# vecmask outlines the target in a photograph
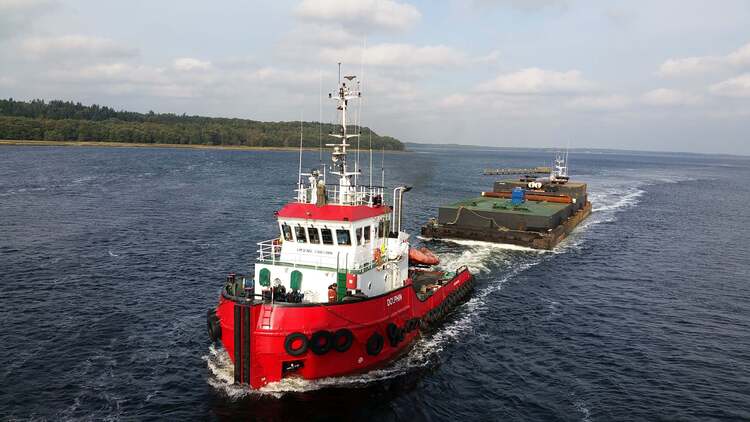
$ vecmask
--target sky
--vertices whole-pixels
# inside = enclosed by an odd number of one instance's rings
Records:
[[[457,0],[427,1],[378,0],[180,1],[0,0],[0,98],[59,99],[101,104],[124,110],[167,112],[273,121],[300,120],[333,122],[336,105],[326,98],[337,84],[337,63],[342,61],[343,73],[361,77],[361,122],[381,134],[394,136],[405,142],[468,144],[507,147],[569,147],[750,154],[750,1],[696,1]]]

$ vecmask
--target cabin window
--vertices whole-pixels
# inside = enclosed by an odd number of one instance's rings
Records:
[[[389,221],[385,220],[381,220],[378,225],[378,230],[379,236],[383,238],[388,237],[389,231]]]
[[[302,243],[307,243],[306,231],[304,227],[300,226],[295,226],[295,231],[297,242]]]
[[[357,228],[355,233],[356,233],[357,246],[358,245],[362,245],[363,243],[363,234],[362,236],[363,229],[361,228]]]
[[[324,229],[321,229],[321,233],[322,243],[328,245],[332,245],[333,243],[333,237],[331,229],[326,228],[322,228]]]
[[[310,243],[313,244],[319,244],[320,242],[320,238],[319,233],[317,228],[313,227],[310,227],[307,229],[308,233],[308,238]]]
[[[337,240],[337,244],[340,245],[351,245],[351,235],[349,230],[343,229],[337,229],[336,232]]]
[[[292,232],[291,227],[287,224],[286,223],[282,225],[282,231],[283,237],[285,241],[293,241]]]
[[[364,243],[366,244],[370,242],[371,227],[369,225],[363,228],[363,233]]]

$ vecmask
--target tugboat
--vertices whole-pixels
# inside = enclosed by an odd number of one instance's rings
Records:
[[[348,141],[360,133],[350,133],[346,115],[351,100],[362,96],[355,76],[345,76],[336,93],[328,96],[336,101],[341,120],[339,133],[329,135],[340,139],[340,143],[326,145],[333,148],[330,174],[338,178],[338,183],[326,185],[326,167],[299,174],[295,199],[276,212],[279,237],[258,243],[258,253],[253,276],[230,273],[220,294],[218,306],[208,311],[207,321],[210,340],[222,344],[234,365],[234,381],[255,390],[292,376],[310,380],[365,372],[391,362],[406,351],[424,330],[432,326],[472,291],[474,278],[465,265],[453,271],[441,271],[432,267],[439,259],[427,250],[410,249],[408,234],[401,230],[403,195],[412,188],[405,185],[393,189],[393,205],[386,205],[384,186],[358,185],[359,170],[350,171],[347,161]]]

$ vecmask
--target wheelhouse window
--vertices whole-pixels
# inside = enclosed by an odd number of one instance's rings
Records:
[[[364,243],[366,244],[370,242],[371,236],[371,228],[369,225],[363,228],[363,235]]]
[[[336,232],[337,244],[340,245],[351,245],[351,234],[349,230],[343,229],[337,229]]]
[[[331,245],[335,242],[333,242],[333,237],[331,229],[326,228],[322,228],[324,229],[321,229],[321,233],[322,243],[327,245]]]
[[[363,236],[362,234],[363,230],[360,226],[360,228],[357,228],[355,232],[356,236],[355,236],[357,241],[357,245],[362,245],[363,243]]]
[[[290,226],[288,224],[284,223],[281,227],[282,234],[285,241],[293,241],[292,231]]]
[[[297,241],[297,242],[302,243],[307,243],[306,231],[304,227],[300,226],[296,226],[295,229],[295,233]]]
[[[308,230],[308,235],[309,243],[314,244],[319,244],[320,242],[320,238],[319,233],[317,228],[313,227],[308,227],[307,232]]]

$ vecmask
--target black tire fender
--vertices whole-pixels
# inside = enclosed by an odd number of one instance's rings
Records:
[[[383,336],[376,332],[371,335],[367,341],[366,346],[366,350],[368,355],[375,356],[379,354],[382,350],[384,344],[384,340]]]
[[[307,337],[303,333],[295,332],[288,335],[287,336],[284,343],[285,351],[291,356],[299,356],[305,353],[309,346],[309,342]],[[294,343],[298,340],[302,342],[300,346],[296,349],[293,347]]]
[[[207,313],[207,330],[209,338],[212,342],[220,341],[221,337],[221,328],[220,321],[218,317],[215,312],[215,309],[210,309]]]
[[[329,331],[325,330],[321,330],[316,332],[311,336],[310,341],[310,350],[317,355],[323,355],[327,353],[332,348],[333,344],[333,334]]]
[[[349,329],[343,328],[336,331],[333,335],[333,341],[332,345],[335,350],[342,353],[347,351],[351,346],[353,342],[354,337],[352,333]]]
[[[386,332],[389,342],[392,347],[395,347],[398,343],[398,332],[399,332],[398,328],[396,324],[391,322],[387,325]]]
[[[401,328],[399,328],[397,334],[397,343],[398,343],[402,342],[405,338],[405,333],[406,335],[405,329]]]

